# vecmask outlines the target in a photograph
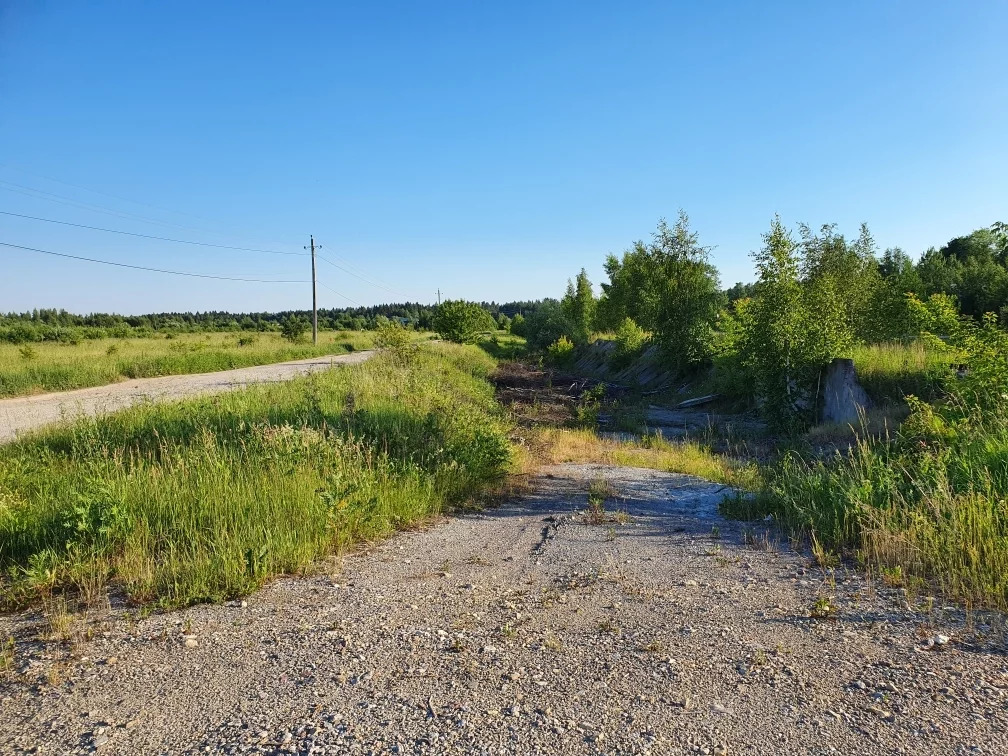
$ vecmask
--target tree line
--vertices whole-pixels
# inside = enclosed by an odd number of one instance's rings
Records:
[[[803,224],[791,231],[776,217],[753,256],[758,280],[722,290],[718,272],[710,260],[710,248],[703,245],[682,211],[673,225],[660,221],[650,241],[638,241],[620,255],[609,255],[603,265],[607,276],[598,297],[584,269],[570,282],[562,299],[544,301],[520,326],[532,346],[562,355],[587,342],[594,332],[612,332],[618,347],[613,358],[629,361],[649,343],[657,344],[669,366],[683,370],[710,364],[727,391],[758,401],[778,427],[806,424],[813,408],[812,396],[822,368],[832,357],[845,356],[855,344],[914,339],[925,333],[948,337],[963,317],[979,321],[988,313],[1004,322],[1008,314],[1008,226],[1000,222],[926,251],[916,262],[899,247],[880,251],[865,224],[854,238],[845,237],[832,223],[815,229]]]
[[[168,312],[139,315],[123,315],[106,313],[74,314],[63,309],[39,308],[28,312],[0,314],[0,341],[23,343],[50,341],[73,343],[83,339],[140,337],[154,334],[235,331],[257,332],[282,331],[285,323],[310,321],[311,310],[289,310],[273,312],[234,313],[225,311],[187,312]],[[330,330],[375,330],[388,321],[396,322],[409,329],[431,330],[438,307],[434,305],[408,302],[384,304],[364,307],[324,308],[318,311],[320,328]],[[509,324],[511,316],[532,311],[538,306],[537,302],[517,301],[505,303],[483,302],[477,305],[497,322]]]

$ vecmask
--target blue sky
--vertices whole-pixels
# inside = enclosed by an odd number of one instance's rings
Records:
[[[567,279],[584,265],[597,283],[604,257],[651,233],[659,217],[686,211],[728,283],[753,278],[749,256],[776,212],[789,224],[835,222],[851,236],[866,221],[881,247],[898,245],[913,253],[1008,216],[1008,2],[699,3],[525,2],[500,3],[46,2],[0,1],[0,210],[129,231],[230,245],[299,251],[311,232],[336,262],[347,261],[382,289],[322,262],[319,281],[359,303],[433,299],[438,288],[448,296],[502,301],[560,295]],[[310,305],[307,285],[207,281],[111,268],[0,247],[0,312],[47,306],[79,311],[270,310]],[[306,258],[177,245],[0,216],[0,241],[110,260],[210,274],[299,279],[310,275]],[[349,302],[322,287],[321,305],[340,306]]]

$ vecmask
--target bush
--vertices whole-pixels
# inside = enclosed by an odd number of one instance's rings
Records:
[[[282,323],[281,328],[281,332],[284,338],[293,343],[300,341],[305,335],[311,326],[306,317],[298,315],[289,315]]]
[[[650,338],[649,333],[639,326],[630,318],[626,316],[615,333],[615,349],[610,360],[610,365],[615,369],[621,369],[628,366],[638,357]]]
[[[549,356],[554,363],[558,365],[564,365],[570,362],[573,357],[574,349],[574,343],[565,336],[560,336],[557,340],[548,346],[547,351]]]
[[[526,338],[530,346],[536,349],[545,350],[562,336],[569,339],[576,329],[574,325],[564,312],[559,302],[555,300],[544,300],[540,306],[526,319],[525,326]]]
[[[375,342],[376,346],[386,350],[399,360],[404,361],[410,359],[417,348],[413,341],[412,334],[395,321],[387,321],[379,326]]]
[[[516,336],[527,337],[526,319],[521,313],[517,313],[511,320],[509,327],[510,332]]]
[[[480,334],[496,330],[496,323],[490,313],[477,304],[461,300],[447,300],[438,307],[433,319],[433,328],[444,339],[458,343],[473,343]]]

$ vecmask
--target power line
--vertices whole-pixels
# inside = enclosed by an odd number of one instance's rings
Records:
[[[0,180],[0,184],[4,184],[48,196],[40,197],[7,187],[0,187],[35,198],[63,204],[67,203],[93,211],[116,216],[136,219],[153,224],[202,233],[210,233],[218,235],[226,235],[219,230],[194,227],[147,217],[126,211],[109,208],[103,205],[91,204],[62,195],[7,181]],[[133,199],[129,199],[40,174],[34,173],[10,164],[0,163],[0,167],[4,167],[42,179],[125,202],[181,216],[190,217],[212,224],[220,225],[215,221],[201,216],[161,207]]]
[[[0,210],[0,214],[20,218],[104,232],[148,239],[230,250],[286,255],[295,255],[300,256],[304,253],[232,246],[189,240],[167,238],[158,236],[92,226],[53,219],[44,218]]]
[[[46,175],[32,172],[20,167],[5,163],[0,163],[0,167],[4,167],[37,178],[100,195],[113,199],[157,210],[213,223],[212,220],[188,213],[161,207],[136,200],[122,197],[84,186],[72,183]]]
[[[323,287],[328,289],[338,296],[341,296],[352,304],[356,304],[359,308],[365,306],[358,301],[355,301],[345,294],[341,294],[341,293],[331,286],[328,286],[324,283],[320,282],[319,285]]]
[[[242,277],[233,277],[177,271],[117,262],[51,251],[8,243],[0,242],[0,246],[28,251],[47,255],[113,266],[173,275],[198,278],[242,282],[300,284],[310,282],[305,280],[271,279],[265,279]]]
[[[357,273],[350,269],[334,262],[320,253],[318,257],[329,264],[375,287],[390,293],[398,297],[405,297],[402,293],[398,292]]]
[[[149,218],[124,211],[113,210],[103,206],[91,204],[46,191],[11,182],[0,180],[0,188],[36,199],[41,199],[59,204],[66,205],[129,220],[138,220],[156,225],[199,231],[190,227]]]

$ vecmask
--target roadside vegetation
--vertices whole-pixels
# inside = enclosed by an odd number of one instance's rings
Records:
[[[18,396],[104,385],[127,379],[209,372],[341,353],[370,348],[375,334],[364,331],[341,332],[320,332],[318,346],[305,341],[302,332],[288,339],[279,333],[220,333],[168,334],[155,337],[87,339],[73,343],[53,341],[16,344],[0,343],[0,397]]]
[[[695,474],[756,492],[726,502],[725,511],[739,517],[772,518],[792,533],[810,537],[819,551],[848,555],[913,594],[931,586],[971,604],[1008,607],[1008,337],[1002,325],[1008,313],[1008,227],[999,223],[927,251],[917,263],[899,248],[879,252],[866,226],[851,240],[829,225],[791,231],[776,217],[753,256],[759,280],[722,291],[716,268],[683,213],[672,227],[662,221],[650,242],[638,242],[620,256],[610,255],[604,266],[607,277],[599,297],[582,269],[560,300],[547,301],[522,320],[520,331],[545,362],[562,372],[606,354],[604,366],[591,376],[602,384],[635,363],[668,378],[669,390],[623,401],[623,419],[645,415],[648,404],[715,393],[714,411],[758,416],[770,427],[766,442],[751,446],[753,463],[746,463],[747,447],[720,448],[699,438],[670,441],[645,435],[635,442],[598,441],[592,432],[542,429],[547,459],[617,461]],[[835,358],[850,358],[873,404],[844,429],[819,424],[824,369]],[[572,407],[573,421],[592,426],[587,405]]]
[[[486,379],[495,361],[475,347],[404,342],[354,369],[338,369],[285,383],[257,386],[210,398],[143,406],[45,431],[0,449],[0,593],[8,606],[48,601],[65,592],[88,599],[103,597],[111,585],[135,602],[166,608],[242,595],[279,573],[297,572],[340,550],[422,521],[450,506],[465,504],[501,480],[511,464],[507,422]]]

